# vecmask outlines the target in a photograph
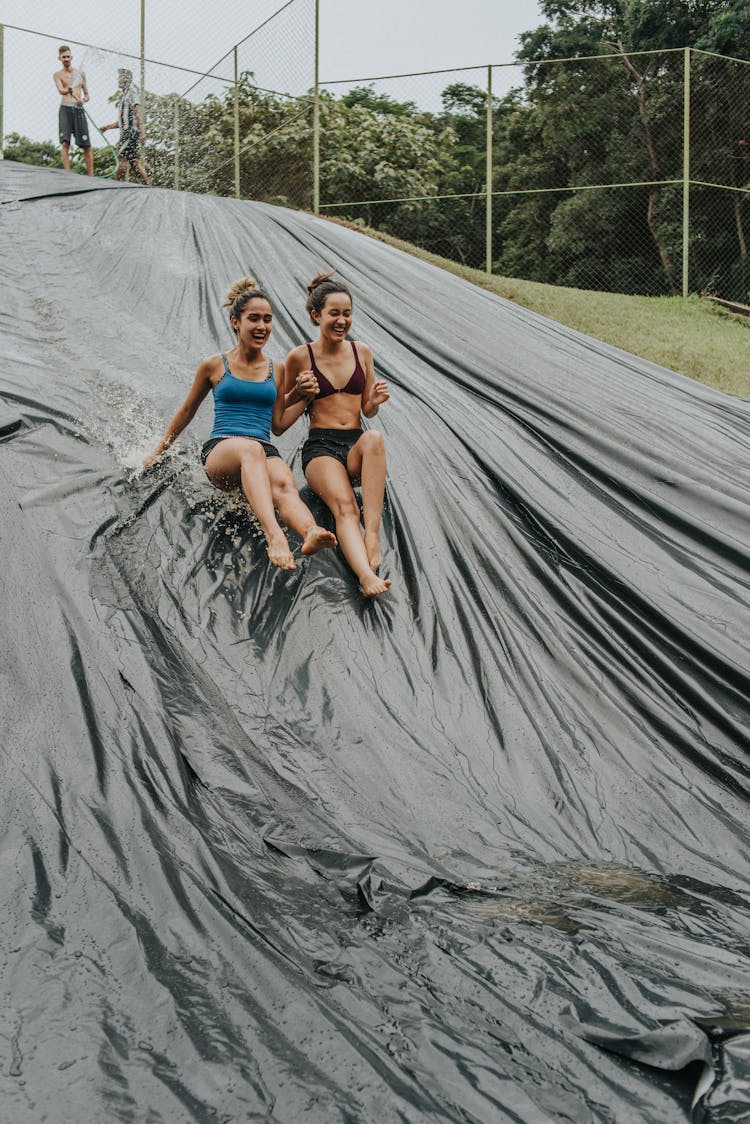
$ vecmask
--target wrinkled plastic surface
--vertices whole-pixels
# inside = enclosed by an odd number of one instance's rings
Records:
[[[0,525],[2,540],[2,881],[1,1110],[6,1121],[520,1121],[741,1121],[750,1115],[750,839],[748,812],[748,468],[750,405],[586,338],[343,227],[269,206],[108,184],[0,162],[0,224]],[[386,437],[390,471],[382,537],[390,594],[366,604],[339,555],[319,554],[289,574],[272,569],[245,506],[212,490],[195,456],[212,423],[209,403],[162,465],[144,475],[134,469],[186,392],[200,357],[232,343],[220,304],[227,281],[252,271],[275,300],[274,356],[307,337],[303,281],[334,264],[355,295],[355,336],[370,342],[393,396],[375,421]],[[300,482],[301,423],[279,442]]]

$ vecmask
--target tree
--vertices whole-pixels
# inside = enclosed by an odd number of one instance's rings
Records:
[[[621,252],[636,262],[631,251],[639,229],[648,235],[651,245],[642,242],[638,276],[653,276],[653,256],[656,251],[664,290],[678,291],[676,262],[681,252],[679,204],[674,187],[658,185],[660,181],[681,179],[683,59],[677,48],[692,46],[750,56],[750,15],[744,0],[545,0],[540,9],[550,22],[523,36],[519,57],[526,62],[526,95],[542,140],[551,134],[563,139],[569,152],[569,184],[650,180],[644,191],[644,221],[633,222],[632,193],[623,189],[616,204],[601,202],[603,196],[587,193],[593,207],[566,201],[550,220],[550,231],[555,230],[550,246],[560,268],[564,231],[571,232],[572,215],[589,215],[592,228],[591,259],[602,249],[602,239],[594,235],[597,211],[607,221],[599,235],[619,229],[630,239]],[[721,84],[718,74],[709,80],[709,68],[693,64],[693,135],[712,138],[703,153],[716,173],[716,158],[730,151],[732,130],[738,129],[737,108],[746,102],[745,77],[724,99],[733,99],[735,113],[719,110]],[[741,255],[746,253],[739,194],[734,196],[734,224]],[[587,251],[580,237],[570,239],[570,255],[581,264]],[[604,60],[590,63],[583,56],[611,52],[614,65]],[[718,252],[726,236],[708,232],[713,249]],[[726,62],[715,61],[715,68],[726,74]],[[554,62],[577,55],[581,61]],[[612,268],[606,271],[611,277],[622,271]],[[735,158],[738,137],[733,138]],[[593,81],[594,67],[600,78]]]
[[[62,168],[59,146],[49,141],[33,141],[26,137],[17,133],[11,133],[5,139],[6,143],[3,152],[4,158],[13,161],[45,167]],[[111,149],[106,146],[102,148],[92,148],[94,163],[94,174],[98,176],[106,176],[113,171],[113,163]],[[72,148],[71,153],[71,170],[80,173],[86,172],[80,148]]]
[[[33,141],[17,133],[12,133],[5,137],[5,145],[3,151],[4,158],[13,161],[47,167],[61,167],[60,148],[51,142],[39,142]]]
[[[354,87],[340,98],[341,103],[350,108],[358,106],[382,115],[402,116],[414,116],[417,112],[416,104],[412,101],[398,102],[387,94],[375,92],[374,88],[371,86]]]

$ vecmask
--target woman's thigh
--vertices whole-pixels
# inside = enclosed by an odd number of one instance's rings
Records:
[[[223,439],[212,449],[208,456],[204,467],[209,480],[216,486],[225,490],[239,486],[241,482],[241,473],[243,461],[250,457],[254,458],[260,465],[265,463],[265,452],[259,442],[246,438],[235,437]]]
[[[308,464],[305,474],[308,482],[313,491],[335,512],[337,507],[350,504],[355,499],[347,468],[337,459],[327,456],[321,456],[314,459]]]

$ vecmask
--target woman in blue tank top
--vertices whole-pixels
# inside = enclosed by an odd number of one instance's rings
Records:
[[[272,332],[272,309],[269,301],[254,279],[245,277],[231,286],[224,307],[230,308],[229,322],[238,340],[234,348],[201,361],[191,389],[151,455],[144,462],[144,468],[154,464],[192,420],[203,400],[212,392],[215,412],[213,431],[202,449],[201,458],[210,481],[223,491],[241,487],[265,535],[270,562],[283,569],[295,570],[294,559],[284,532],[276,516],[277,509],[282,522],[303,537],[302,552],[305,556],[337,544],[334,534],[317,525],[312,514],[300,498],[290,469],[270,441],[270,431],[282,432],[297,415],[298,396],[284,393],[285,364],[268,359],[262,351]],[[314,377],[308,378],[304,388],[311,396],[317,392]]]

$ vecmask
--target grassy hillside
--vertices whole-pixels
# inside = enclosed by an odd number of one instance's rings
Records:
[[[443,268],[501,296],[596,338],[732,394],[750,398],[750,319],[725,312],[699,298],[642,297],[564,288],[539,283],[488,275],[481,271],[468,268],[371,229],[348,223],[342,223]]]

